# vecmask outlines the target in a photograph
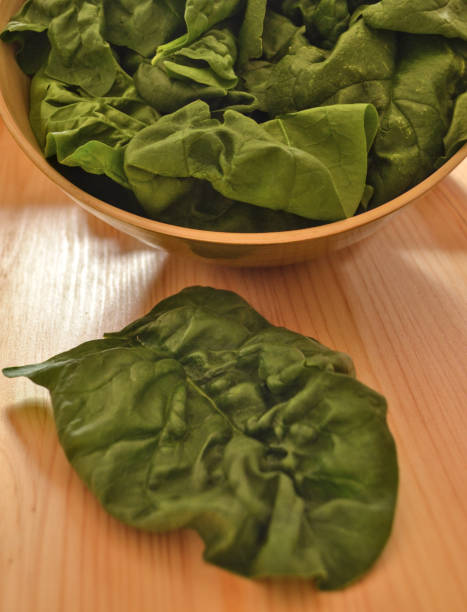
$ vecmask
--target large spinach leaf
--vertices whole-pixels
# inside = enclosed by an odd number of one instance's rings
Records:
[[[138,200],[155,216],[191,188],[191,183],[180,179],[197,179],[209,181],[215,189],[225,197],[272,209],[282,209],[309,219],[328,220],[341,219],[353,215],[361,200],[365,186],[367,152],[376,131],[377,115],[373,107],[368,105],[337,105],[309,110],[275,119],[260,125],[238,112],[226,110],[223,123],[211,118],[208,106],[202,102],[194,102],[141,131],[132,139],[125,152],[125,171]],[[254,177],[248,170],[255,165]]]
[[[389,536],[395,506],[398,476],[395,446],[385,421],[385,398],[354,379],[351,359],[287,329],[272,326],[234,293],[194,286],[161,302],[145,317],[102,340],[91,341],[38,365],[3,370],[7,376],[25,376],[50,390],[59,438],[72,465],[110,513],[132,526],[158,531],[187,527],[197,529],[206,544],[204,558],[227,569],[248,576],[294,575],[314,578],[321,589],[339,588],[356,579],[373,564]]]

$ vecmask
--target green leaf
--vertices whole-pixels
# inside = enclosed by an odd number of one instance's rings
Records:
[[[134,82],[139,96],[155,109],[161,113],[169,114],[196,100],[203,100],[207,102],[222,100],[229,93],[222,85],[205,85],[190,79],[172,79],[162,61],[153,66],[150,62],[141,62],[134,76]]]
[[[50,50],[50,45],[46,33],[49,22],[49,20],[42,6],[30,0],[28,0],[14,16],[10,20],[3,31],[1,32],[0,37],[5,43],[14,43],[16,46],[16,57],[19,65],[24,72],[29,75],[34,75],[47,60]]]
[[[448,159],[464,144],[467,142],[467,91],[457,98],[454,110],[452,121],[449,129],[444,139],[445,153],[444,162]]]
[[[312,43],[316,38],[316,43],[321,42],[328,47],[332,47],[336,42],[341,34],[347,29],[350,17],[347,5],[347,0],[320,0],[313,14],[313,20],[309,27],[316,30],[316,34],[311,38]]]
[[[308,22],[310,22],[319,0],[273,0],[273,6],[277,6],[277,10],[297,24],[304,25]]]
[[[467,41],[467,2],[463,0],[382,0],[378,3],[363,9],[362,14],[365,22],[373,28],[378,28],[416,34],[437,34],[449,38],[460,38]]]
[[[104,12],[101,0],[29,0],[6,27],[6,32],[15,32],[17,37],[21,31],[24,41],[30,37],[30,33],[47,32],[50,48],[46,69],[47,74],[53,78],[82,88],[90,94],[97,96],[104,95],[113,87],[120,69],[109,44],[103,37],[104,21]],[[39,66],[33,65],[36,70]]]
[[[376,110],[368,105],[335,106],[304,111],[260,125],[236,111],[225,111],[223,123],[211,118],[208,106],[201,102],[194,102],[179,111],[161,118],[157,123],[139,132],[127,147],[125,155],[125,172],[138,199],[153,217],[161,212],[176,199],[185,195],[190,184],[179,179],[193,178],[210,182],[214,188],[225,197],[274,210],[281,210],[311,219],[328,220],[346,218],[354,213],[362,197],[365,185],[367,152],[375,133],[377,121]]]
[[[250,233],[248,232],[272,232],[304,228],[314,224],[311,221],[284,211],[276,211],[232,200],[223,196],[213,188],[209,182],[186,179],[180,179],[180,183],[184,182],[189,184],[189,190],[185,196],[182,192],[178,197],[174,198],[171,204],[161,212],[156,214],[156,218],[165,223],[198,229],[213,231]],[[215,252],[212,257],[216,257]]]
[[[184,16],[185,0],[104,0],[105,22],[105,36],[108,41],[115,45],[123,46],[133,50],[144,56],[149,56],[155,53],[157,47],[170,41],[173,37],[182,33],[185,26]]]
[[[263,29],[266,11],[267,0],[247,0],[244,18],[239,33],[239,65],[240,69],[245,66],[250,59],[261,57],[263,48],[262,39]]]
[[[323,105],[357,103],[371,103],[380,111],[384,110],[388,104],[391,94],[391,80],[394,73],[396,45],[393,32],[374,31],[365,26],[363,21],[359,20],[340,36],[338,43],[329,54],[310,45],[297,48],[293,54],[287,54],[275,64],[263,69],[262,73],[248,72],[244,76],[248,89],[260,99],[261,109],[273,116]]]
[[[49,77],[41,70],[34,76],[31,86],[30,118],[32,127],[37,139],[43,150],[46,157],[56,156],[59,162],[68,166],[79,166],[88,172],[95,174],[104,174],[125,187],[130,188],[123,169],[123,156],[125,147],[133,136],[138,131],[157,120],[158,116],[154,110],[143,103],[130,83],[125,83],[115,92],[116,96],[100,97],[91,97],[82,91],[78,92],[62,83]]]
[[[46,70],[49,76],[72,85],[77,85],[91,95],[100,96],[107,94],[114,84],[120,69],[108,42],[104,40],[102,33],[104,26],[104,19],[103,8],[100,0],[87,1],[83,0],[72,1],[54,0],[52,4],[57,4],[56,12],[51,20],[48,29],[48,35],[51,46],[51,50]]]
[[[4,369],[5,376],[27,376],[50,390],[59,438],[72,465],[110,513],[130,525],[159,532],[187,526],[197,530],[206,544],[204,559],[245,576],[293,575],[315,579],[320,588],[332,589],[344,586],[364,573],[376,561],[390,534],[396,500],[398,476],[395,446],[385,421],[386,405],[383,397],[354,379],[351,359],[289,330],[272,326],[235,294],[203,287],[191,287],[161,302],[146,316],[106,339],[91,341],[38,365]]]
[[[46,31],[50,23],[50,3],[45,0],[26,0],[17,13],[11,17],[4,30],[1,35],[2,39],[8,41],[10,34],[14,33],[35,32],[37,33]]]
[[[47,62],[50,51],[50,45],[47,36],[44,32],[26,31],[4,31],[1,36],[4,42],[15,44],[16,59],[22,71],[26,74],[32,76]]]
[[[399,57],[392,82],[391,100],[381,117],[381,128],[375,139],[368,181],[376,189],[372,205],[377,205],[393,198],[421,181],[435,168],[437,159],[444,154],[443,140],[449,129],[456,98],[464,86],[466,63],[447,40],[437,36],[419,36],[401,35],[399,39]]]
[[[238,79],[234,71],[234,67],[237,56],[237,49],[235,37],[228,29],[213,29],[189,46],[183,48],[162,61],[169,77],[190,80],[203,85],[218,87],[226,90],[234,88],[238,84]]]
[[[304,35],[305,29],[294,25],[288,18],[271,10],[266,13],[262,40],[263,50],[263,59],[270,61],[276,61],[282,58],[285,54],[293,52],[291,49],[294,39],[300,37],[304,46],[309,44]]]
[[[378,126],[378,116],[373,105],[338,105],[318,108],[287,115],[262,124],[263,128],[276,138],[317,158],[331,170],[338,159],[338,171],[333,173],[333,182],[346,217],[353,216],[363,196],[365,185],[367,155],[376,134]],[[323,200],[323,209],[328,207]]]
[[[350,18],[347,0],[287,0],[282,3],[281,9],[285,15],[289,17],[298,23],[306,26],[308,37],[311,43],[322,46],[326,48],[332,48],[339,37],[348,27],[349,19]]]
[[[169,42],[158,47],[156,56],[152,60],[154,65],[158,60],[171,54],[192,43],[213,27],[236,13],[242,7],[242,0],[215,0],[208,2],[205,0],[186,0],[184,17],[186,25],[186,33],[179,37]]]
[[[144,100],[161,112],[170,113],[196,100],[202,100],[208,102],[213,110],[220,111],[230,108],[248,113],[256,108],[257,103],[255,97],[245,91],[238,90],[239,80],[234,70],[237,57],[237,42],[230,30],[214,28],[190,45],[179,50],[156,63],[142,62],[134,76],[136,88]]]

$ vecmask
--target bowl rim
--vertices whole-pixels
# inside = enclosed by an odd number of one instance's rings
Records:
[[[0,116],[8,130],[24,153],[34,164],[39,169],[69,197],[101,216],[110,217],[121,224],[134,226],[144,231],[181,239],[213,244],[224,243],[249,246],[298,243],[343,234],[394,213],[409,203],[420,197],[446,176],[467,157],[467,142],[458,151],[441,166],[418,184],[395,198],[374,208],[345,219],[307,228],[272,232],[243,233],[239,232],[225,232],[196,229],[168,224],[148,218],[126,211],[93,196],[72,183],[51,166],[40,151],[38,144],[34,147],[18,126],[7,105],[2,92],[0,90]]]

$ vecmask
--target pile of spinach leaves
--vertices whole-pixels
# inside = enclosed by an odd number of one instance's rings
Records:
[[[461,0],[159,0],[28,0],[2,33],[4,41],[18,43],[18,62],[31,77],[31,124],[45,155],[63,165],[102,176],[94,195],[168,223],[224,231],[268,231],[292,229],[343,219],[391,199],[416,184],[452,155],[467,139],[467,2]],[[86,189],[90,182],[80,170],[72,175]]]
[[[160,302],[150,313],[119,331],[81,345],[40,364],[4,369],[8,377],[25,376],[50,390],[59,439],[72,465],[110,513],[127,524],[157,532],[185,527],[196,529],[206,544],[204,559],[244,576],[294,576],[313,578],[321,589],[340,588],[362,575],[377,559],[391,531],[398,486],[398,471],[395,444],[386,423],[386,403],[383,397],[355,379],[352,361],[347,355],[328,349],[315,340],[270,324],[237,294],[205,287],[190,287]]]

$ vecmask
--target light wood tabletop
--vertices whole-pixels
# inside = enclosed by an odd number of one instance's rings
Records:
[[[0,125],[0,367],[40,361],[80,343],[118,329],[148,311],[159,300],[187,286],[198,284],[235,290],[273,323],[288,327],[353,356],[359,379],[385,395],[389,404],[388,422],[397,444],[400,468],[400,488],[393,533],[380,559],[362,579],[342,591],[320,592],[308,581],[290,580],[251,581],[210,566],[202,560],[202,541],[190,531],[159,535],[143,533],[120,524],[105,512],[70,467],[57,440],[48,393],[23,378],[12,380],[0,376],[0,612],[464,612],[467,608],[467,376],[467,288],[467,160],[417,204],[404,208],[370,238],[339,252],[301,265],[266,269],[233,269],[188,261],[142,245],[83,212],[35,169]]]

